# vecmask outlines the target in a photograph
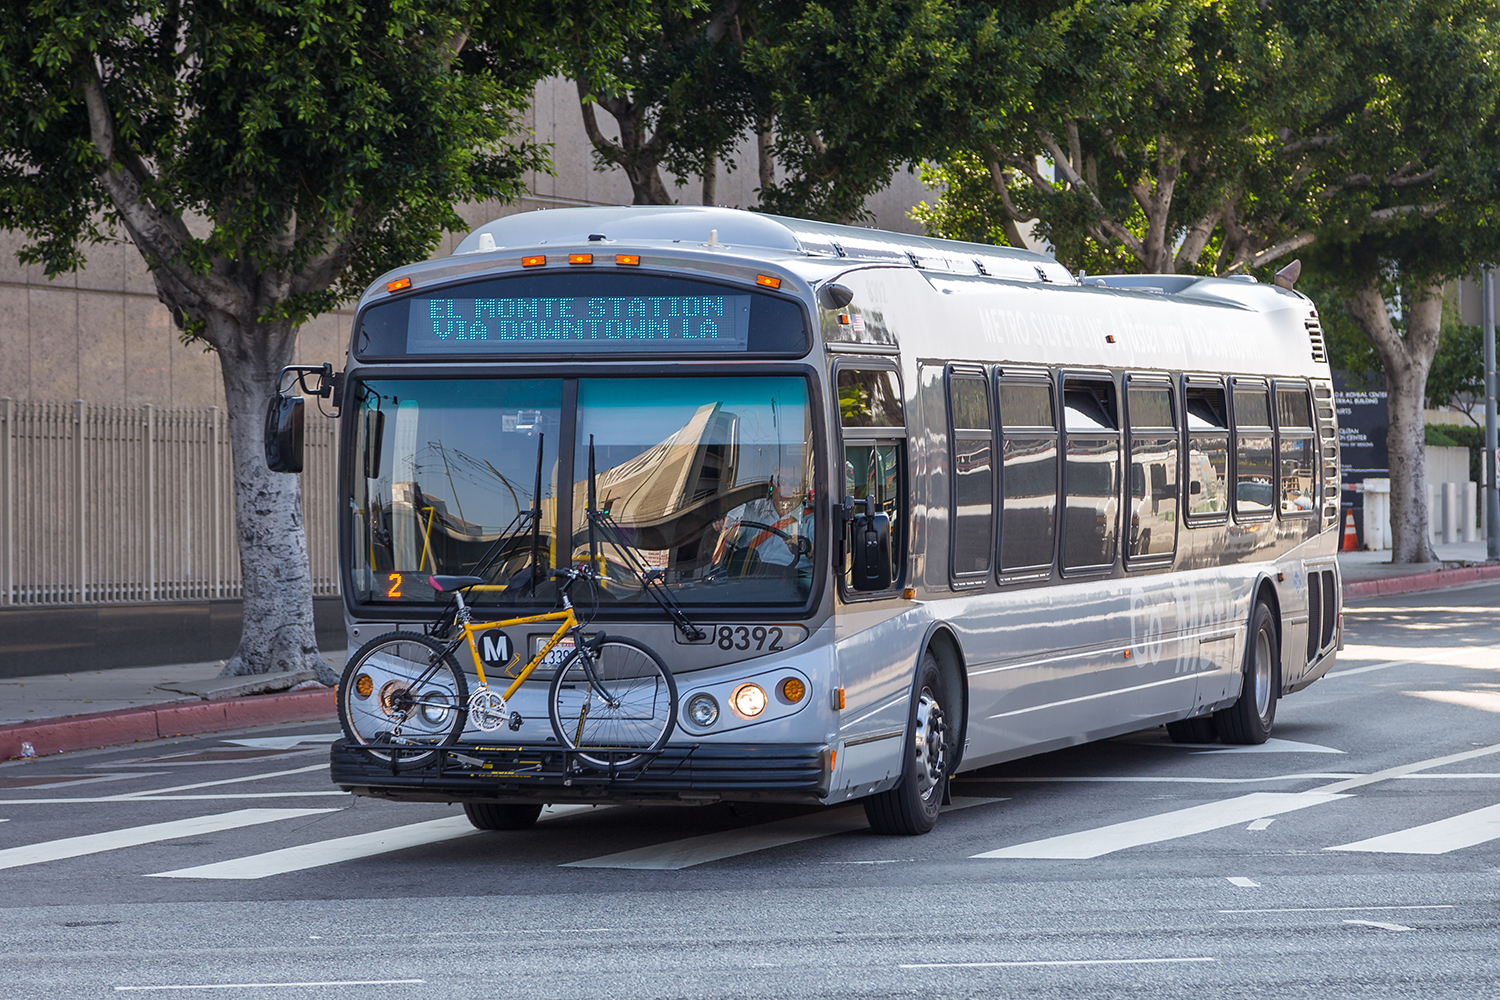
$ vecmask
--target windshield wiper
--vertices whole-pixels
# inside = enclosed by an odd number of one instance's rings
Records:
[[[639,557],[634,546],[625,541],[622,531],[608,510],[598,510],[594,437],[591,433],[589,440],[588,463],[588,482],[586,516],[588,521],[591,567],[599,566],[600,535],[620,553],[626,566],[640,582],[643,589],[673,621],[676,627],[689,642],[701,642],[709,636],[704,630],[692,622],[662,582],[664,572],[646,567]]]

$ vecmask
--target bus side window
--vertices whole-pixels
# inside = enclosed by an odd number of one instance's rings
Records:
[[[1126,559],[1156,556],[1169,556],[1174,552],[1178,517],[1178,436],[1170,384],[1132,381],[1127,394],[1130,441],[1130,520]]]
[[[1311,517],[1315,512],[1318,502],[1317,474],[1318,458],[1316,453],[1310,399],[1306,388],[1287,389],[1278,384],[1276,392],[1276,415],[1278,446],[1277,492],[1279,500],[1278,508],[1281,518]]]
[[[901,585],[904,562],[904,519],[905,515],[902,442],[905,432],[904,412],[898,379],[894,370],[839,368],[837,372],[837,391],[841,425],[844,431],[843,497],[859,501],[873,495],[878,509],[889,515],[891,542],[891,586]],[[849,554],[851,526],[845,525],[839,569],[846,592],[852,588],[852,561]]]
[[[1118,548],[1120,440],[1115,383],[1101,379],[1068,378],[1063,385],[1065,450],[1063,486],[1066,507],[1063,527],[1062,566],[1064,571],[1102,570],[1113,566]]]
[[[1195,379],[1189,381],[1184,388],[1184,408],[1187,433],[1187,519],[1190,524],[1221,521],[1228,516],[1228,421],[1224,388],[1219,383],[1200,383]]]
[[[1050,572],[1055,554],[1058,493],[1058,438],[1053,409],[1051,382],[1000,380],[997,385],[1002,436],[1002,509],[999,550],[999,568],[1001,575]]]
[[[1258,519],[1270,516],[1276,505],[1274,477],[1273,437],[1267,391],[1265,384],[1247,383],[1236,380],[1233,394],[1235,446],[1235,485],[1234,512],[1237,519]]]
[[[994,474],[992,454],[993,445],[988,394],[982,370],[969,374],[950,370],[948,381],[952,466],[952,528],[950,536],[950,563],[954,577],[983,577],[990,569],[992,545]]]

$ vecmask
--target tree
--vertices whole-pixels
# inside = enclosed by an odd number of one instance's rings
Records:
[[[352,0],[303,0],[295,5],[237,0],[23,0],[7,3],[0,35],[0,224],[28,234],[22,257],[54,275],[81,266],[87,245],[123,232],[137,247],[185,339],[203,340],[217,354],[223,374],[233,457],[237,535],[244,582],[244,627],[226,674],[314,668],[330,680],[315,644],[299,479],[267,471],[261,441],[263,414],[304,320],[354,296],[384,269],[427,255],[444,230],[463,226],[451,207],[458,201],[515,197],[525,171],[546,166],[540,149],[513,139],[533,81],[550,66],[535,40],[547,36],[534,6],[487,10],[465,0],[366,4]],[[483,25],[488,48],[466,49],[474,25]]]
[[[1389,391],[1394,562],[1430,562],[1422,453],[1422,401],[1442,322],[1442,285],[1495,255],[1500,229],[1492,206],[1500,181],[1494,2],[1490,0],[1385,0],[1370,4],[1185,0],[1120,1],[1052,12],[1062,39],[1024,113],[956,142],[934,174],[948,189],[920,219],[939,234],[1017,238],[1013,224],[1029,220],[1069,266],[1108,270],[1217,273],[1268,266],[1302,249],[1312,273],[1337,290],[1339,300],[1380,356]],[[1393,322],[1398,288],[1403,322]],[[1037,166],[1038,157],[1052,165],[1052,177]]]

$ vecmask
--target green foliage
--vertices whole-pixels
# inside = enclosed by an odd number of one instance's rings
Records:
[[[22,259],[42,264],[49,276],[81,266],[87,245],[122,229],[136,238],[167,293],[184,291],[171,274],[236,281],[251,291],[253,319],[299,322],[355,295],[380,272],[428,254],[445,230],[464,225],[452,208],[455,202],[516,196],[525,171],[546,168],[542,149],[515,138],[534,80],[556,62],[532,44],[546,33],[534,7],[488,9],[468,0],[368,3],[357,0],[302,0],[296,4],[221,0],[19,0],[6,4],[0,36],[0,225],[27,233]],[[91,131],[84,87],[95,77],[115,133],[112,155],[140,196],[141,213],[127,217],[102,180],[103,152]],[[169,293],[180,323],[195,324],[226,303]],[[179,229],[169,253],[153,257],[147,228]],[[482,22],[490,44],[455,61],[455,48]],[[506,48],[506,31],[525,42]]]

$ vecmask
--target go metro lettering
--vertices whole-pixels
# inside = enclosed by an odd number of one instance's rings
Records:
[[[468,299],[434,298],[426,302],[432,335],[443,341],[599,341],[719,339],[725,313],[725,296],[651,296],[643,297],[588,297],[484,298]]]

